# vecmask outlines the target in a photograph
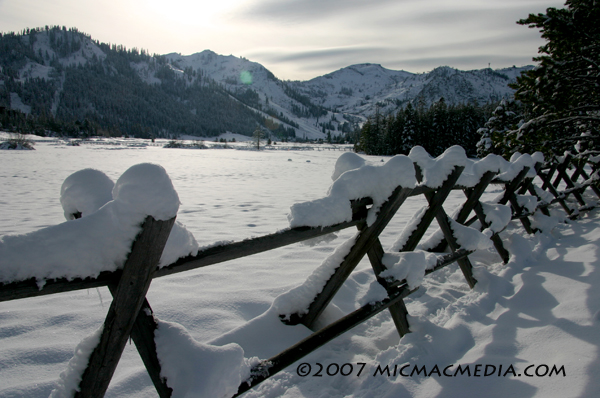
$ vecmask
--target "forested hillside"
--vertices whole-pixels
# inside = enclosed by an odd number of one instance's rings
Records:
[[[266,114],[252,107],[252,95],[235,95],[198,70],[177,71],[164,56],[149,55],[146,51],[101,43],[74,29],[49,27],[24,31],[20,34],[9,33],[0,36],[0,122],[4,128],[45,134],[46,130],[68,135],[81,133],[85,135],[130,135],[143,138],[176,136],[184,134],[200,136],[213,136],[229,131],[250,135],[259,126],[268,126],[275,137],[295,137],[295,130],[286,124],[267,119]]]

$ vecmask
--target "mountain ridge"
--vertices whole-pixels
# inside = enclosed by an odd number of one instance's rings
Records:
[[[443,97],[447,104],[474,103],[481,105],[511,96],[513,91],[506,85],[529,67],[462,71],[444,65],[424,74],[392,70],[375,63],[355,64],[306,81],[282,81],[261,64],[242,57],[220,55],[208,49],[187,56],[179,54],[149,55],[145,50],[127,49],[120,45],[101,43],[73,28],[48,27],[24,30],[21,34],[8,33],[0,36],[0,106],[21,111],[27,114],[60,117],[73,123],[89,120],[104,129],[111,128],[134,135],[144,131],[153,136],[175,136],[183,134],[213,135],[230,131],[249,135],[259,126],[277,138],[318,139],[330,134],[343,136],[353,130],[376,110],[391,114],[410,102],[428,107]],[[110,92],[100,96],[85,90],[82,81],[96,82],[95,90],[100,91],[117,81],[128,90],[123,98],[109,99]],[[155,112],[158,116],[139,116],[134,113],[139,112]],[[113,117],[109,110],[120,107],[121,113]],[[175,124],[168,118],[181,120]],[[33,92],[43,93],[38,98]]]

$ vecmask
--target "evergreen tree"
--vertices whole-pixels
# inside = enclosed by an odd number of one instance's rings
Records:
[[[443,96],[439,101],[433,104],[428,113],[431,121],[430,124],[431,128],[430,133],[431,134],[430,145],[428,152],[433,155],[436,156],[444,152],[445,149],[449,147],[451,142],[453,141],[450,136],[450,132],[448,130],[448,108]]]
[[[359,132],[359,144],[355,146],[357,151],[362,151],[370,155],[383,155],[406,154],[416,145],[420,145],[433,156],[439,155],[447,148],[453,145],[461,145],[469,156],[476,156],[476,143],[480,140],[480,135],[477,131],[480,126],[484,124],[487,117],[490,113],[487,106],[481,107],[470,105],[447,106],[445,101],[440,101],[427,109],[420,106],[415,109],[410,102],[394,116],[390,114],[386,118],[377,112],[367,120]]]
[[[477,157],[482,158],[491,153],[496,154],[502,154],[508,151],[511,143],[507,137],[508,132],[517,129],[519,123],[522,117],[515,101],[507,101],[503,99],[494,111],[484,126],[477,131],[482,136],[477,143]]]
[[[359,144],[357,149],[364,152],[368,155],[378,155],[383,154],[382,148],[383,148],[382,142],[383,142],[384,125],[383,120],[378,108],[376,108],[376,113],[366,121],[361,130],[360,135]]]
[[[509,135],[513,145],[511,151],[529,152],[539,150],[549,154],[560,154],[574,143],[573,139],[585,135],[597,138],[599,134],[600,118],[600,23],[600,3],[596,0],[567,0],[564,9],[548,8],[545,14],[531,14],[525,19],[518,21],[519,24],[539,29],[547,44],[539,48],[540,56],[533,59],[539,63],[539,67],[523,74],[512,87],[516,89],[515,98],[528,106],[530,120]],[[593,147],[598,148],[597,139]],[[595,141],[587,140],[590,144]]]
[[[418,141],[417,130],[417,116],[415,110],[410,102],[404,110],[404,124],[402,132],[403,140],[401,151],[398,153],[408,154],[412,148],[416,145]]]
[[[408,152],[404,152],[405,142],[405,138],[403,134],[405,123],[405,119],[403,110],[399,110],[394,118],[391,114],[390,119],[388,123],[389,135],[389,155],[404,153]]]

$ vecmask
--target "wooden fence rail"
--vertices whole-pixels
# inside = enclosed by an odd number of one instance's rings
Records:
[[[523,204],[520,197],[528,193],[537,199],[536,209],[548,215],[548,207],[557,202],[571,220],[596,206],[595,202],[586,202],[584,194],[588,188],[600,198],[598,162],[590,154],[551,159],[543,165],[540,161],[533,168],[523,167],[512,179],[501,179],[497,172],[487,171],[471,188],[457,185],[464,167],[455,165],[439,187],[428,187],[423,184],[423,169],[414,162],[416,179],[420,184],[413,188],[398,186],[380,207],[374,222],[367,224],[367,216],[373,200],[366,198],[351,201],[352,220],[325,227],[298,227],[259,237],[208,248],[165,267],[158,268],[158,262],[174,221],[157,221],[147,218],[122,269],[114,272],[102,272],[97,278],[48,280],[41,290],[35,279],[0,284],[0,301],[5,301],[107,285],[114,298],[107,313],[99,343],[92,354],[79,386],[77,397],[102,396],[107,389],[127,339],[132,337],[160,397],[170,397],[172,393],[167,380],[161,377],[154,336],[157,324],[145,295],[152,279],[232,260],[267,251],[352,227],[358,230],[353,246],[317,295],[313,299],[306,313],[291,314],[282,320],[291,325],[301,323],[311,329],[316,328],[316,321],[361,260],[367,255],[377,279],[387,291],[388,298],[366,305],[314,333],[291,347],[254,367],[251,372],[252,376],[238,387],[238,396],[338,336],[382,311],[389,310],[400,336],[410,332],[404,299],[419,288],[411,288],[405,280],[395,280],[380,276],[387,269],[382,260],[385,253],[379,237],[408,197],[423,195],[428,205],[397,251],[402,252],[415,251],[435,219],[444,238],[429,251],[438,253],[437,264],[426,271],[426,275],[457,262],[470,288],[476,284],[469,258],[472,251],[461,247],[453,229],[454,222],[468,227],[478,221],[480,230],[490,227],[480,198],[491,184],[501,185],[504,190],[496,204],[510,205],[513,220],[519,220],[529,234],[537,231],[530,218],[534,212]],[[454,217],[450,218],[442,206],[453,189],[463,191],[466,199]],[[504,263],[509,262],[509,253],[504,246],[498,230],[490,238]],[[544,193],[552,195],[552,200],[543,199]],[[562,183],[567,189],[559,190]]]

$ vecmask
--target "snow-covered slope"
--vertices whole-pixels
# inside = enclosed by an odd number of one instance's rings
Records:
[[[509,97],[514,91],[507,86],[523,71],[532,67],[511,68],[495,70],[487,69],[468,71],[462,71],[445,66],[437,68],[428,73],[416,74],[404,71],[393,71],[376,64],[360,64],[347,67],[326,75],[304,82],[295,82],[295,86],[302,92],[325,107],[352,114],[366,116],[373,114],[375,106],[379,106],[381,112],[389,112],[409,102],[422,102],[427,106],[443,97],[447,103],[452,104],[475,102],[481,104]]]
[[[245,95],[254,92],[257,96],[256,101],[250,104],[262,111],[267,115],[275,115],[279,117],[278,121],[286,123],[286,119],[298,124],[301,132],[308,138],[323,138],[323,135],[314,119],[310,117],[300,117],[294,114],[292,110],[294,106],[301,107],[301,103],[291,97],[285,90],[286,83],[275,77],[273,73],[260,64],[241,57],[219,55],[209,49],[201,52],[186,56],[175,53],[164,55],[175,70],[183,74],[186,69],[196,71],[222,85],[231,93]]]

